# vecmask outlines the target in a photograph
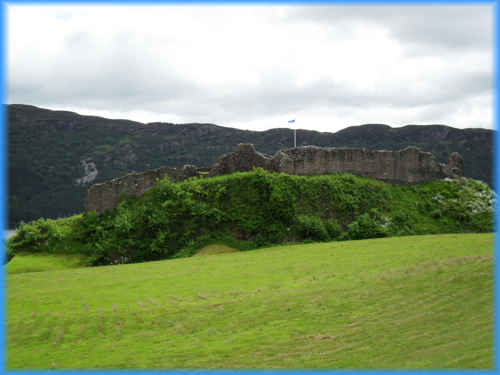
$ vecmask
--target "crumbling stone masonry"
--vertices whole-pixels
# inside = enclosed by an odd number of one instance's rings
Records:
[[[163,167],[141,173],[132,173],[120,178],[115,179],[91,186],[88,192],[86,207],[86,211],[96,210],[99,214],[107,210],[115,208],[119,203],[122,196],[126,198],[134,196],[141,196],[155,185],[158,179],[169,176],[172,181],[178,182],[194,176],[198,176],[198,170],[193,165],[187,165],[182,169]]]
[[[219,159],[209,172],[209,176],[214,176],[253,169],[251,167],[261,167],[267,170],[300,175],[313,175],[337,173],[351,173],[359,176],[373,178],[394,184],[418,184],[447,177],[455,178],[463,175],[463,160],[458,153],[451,154],[448,165],[443,165],[436,160],[431,153],[421,151],[415,147],[408,147],[399,151],[373,151],[365,149],[337,148],[329,148],[310,146],[280,150],[272,157],[256,152],[252,144],[240,144],[234,153],[224,155]]]
[[[256,151],[252,144],[240,144],[235,152],[221,156],[212,168],[208,170],[208,177],[230,174],[239,171],[249,171],[255,168],[259,167],[269,171],[301,175],[315,175],[335,173],[351,173],[359,176],[373,178],[393,184],[418,184],[441,179],[446,177],[455,178],[463,176],[463,161],[459,153],[452,153],[446,165],[439,163],[431,153],[423,152],[415,147],[408,147],[399,151],[371,151],[366,149],[328,148],[310,146],[280,150],[273,156],[263,154]],[[117,206],[123,194],[126,197],[143,195],[148,190],[155,185],[157,180],[167,175],[174,181],[181,181],[191,177],[200,177],[203,170],[192,166],[186,166],[182,169],[164,167],[142,173],[135,173],[100,184],[93,185],[89,190],[86,211],[95,210],[100,213]]]

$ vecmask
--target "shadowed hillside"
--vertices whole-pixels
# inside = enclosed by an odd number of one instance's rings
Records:
[[[126,120],[113,120],[62,111],[53,111],[25,105],[8,105],[9,174],[9,228],[17,225],[21,220],[28,221],[43,217],[52,218],[66,216],[82,211],[88,187],[93,183],[101,182],[135,171],[142,171],[162,166],[181,167],[185,164],[194,164],[200,167],[210,167],[221,154],[232,152],[238,143],[253,143],[258,151],[273,155],[277,150],[292,146],[293,134],[291,129],[274,129],[260,132],[235,129],[209,124],[181,124],[157,123],[144,124]],[[493,131],[482,129],[457,129],[441,125],[418,126],[411,125],[400,128],[392,128],[386,125],[364,125],[347,128],[336,133],[325,133],[302,130],[297,130],[297,146],[310,145],[337,147],[365,147],[369,149],[399,150],[407,146],[416,146],[425,151],[432,152],[440,162],[446,162],[450,154],[455,151],[463,155],[465,176],[482,180],[491,185]]]

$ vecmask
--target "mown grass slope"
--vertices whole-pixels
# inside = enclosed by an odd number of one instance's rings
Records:
[[[7,363],[9,369],[80,368],[436,368],[492,368],[493,361],[493,234],[458,234],[402,237],[274,247],[253,251],[134,264],[8,275],[8,328]]]

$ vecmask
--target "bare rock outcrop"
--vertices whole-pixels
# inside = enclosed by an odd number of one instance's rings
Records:
[[[76,184],[78,185],[82,185],[89,184],[94,181],[98,174],[98,170],[97,170],[95,162],[93,161],[89,158],[82,160],[81,161],[81,165],[84,171],[84,175],[80,178],[76,179]]]

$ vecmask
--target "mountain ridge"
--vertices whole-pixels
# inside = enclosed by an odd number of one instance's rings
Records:
[[[62,217],[83,211],[84,203],[89,184],[80,185],[76,181],[82,178],[92,162],[98,172],[92,184],[122,176],[133,171],[143,171],[164,166],[181,167],[185,164],[194,164],[200,167],[209,167],[221,156],[234,150],[238,143],[252,143],[258,151],[273,155],[277,150],[291,147],[294,130],[286,128],[276,128],[263,131],[242,130],[209,123],[178,124],[158,122],[144,123],[123,119],[108,119],[103,117],[83,115],[74,112],[43,109],[32,105],[13,104],[7,105],[9,154],[9,227],[40,217]],[[465,160],[465,176],[485,181],[492,186],[493,130],[472,128],[460,129],[445,125],[418,125],[412,124],[395,128],[385,124],[365,124],[357,126],[351,126],[334,133],[297,129],[297,146],[313,145],[325,147],[353,147],[357,148],[398,150],[408,146],[413,146],[432,153],[441,162],[445,162],[453,151],[459,152]]]

